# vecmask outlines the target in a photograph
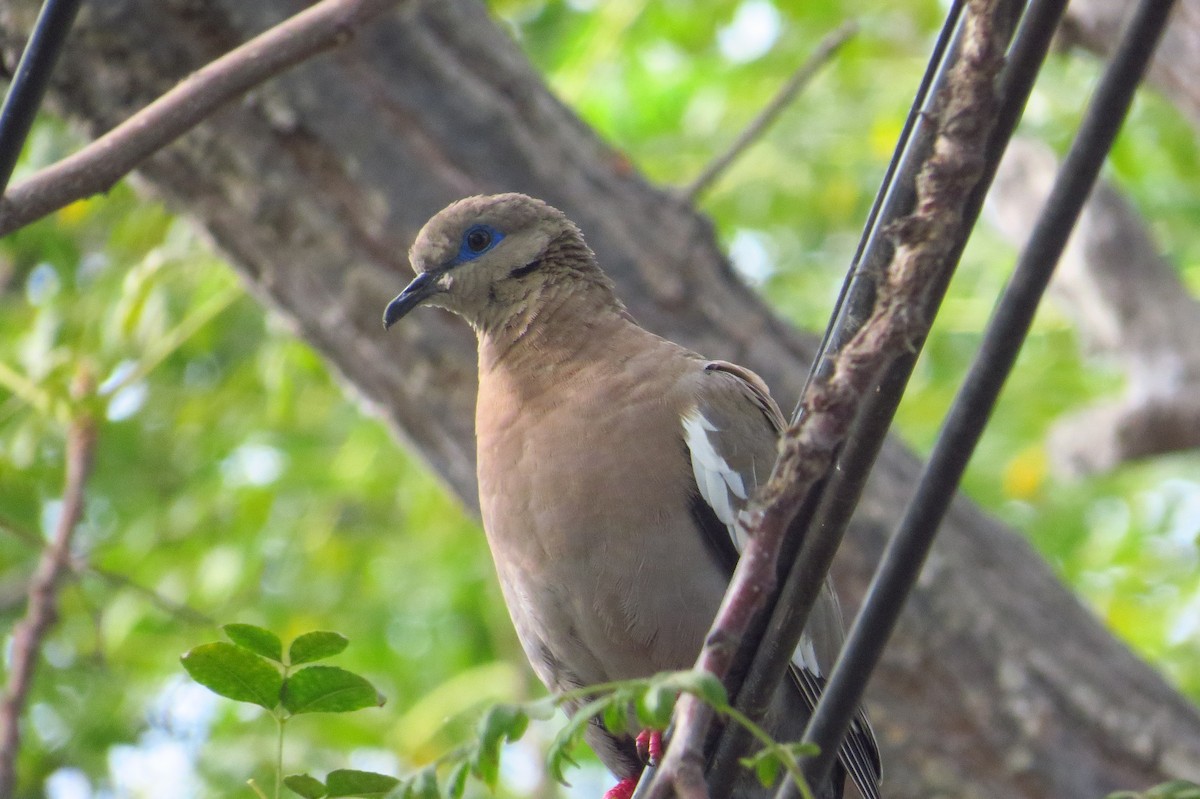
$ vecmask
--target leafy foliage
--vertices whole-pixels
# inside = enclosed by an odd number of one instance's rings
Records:
[[[346,648],[349,640],[337,633],[321,631],[305,633],[290,643],[288,661],[282,661],[282,642],[273,632],[251,624],[229,624],[222,628],[234,643],[216,642],[195,647],[181,656],[181,663],[194,680],[219,695],[237,701],[255,704],[271,712],[278,725],[276,773],[281,777],[285,723],[296,715],[319,712],[345,713],[373,706],[382,706],[385,700],[365,678],[341,668],[325,665],[294,668],[298,665],[336,655]],[[373,772],[343,769],[330,772],[324,784],[306,774],[292,775],[281,782],[305,798],[322,797],[383,796],[400,782],[395,778]],[[278,799],[280,779],[276,779],[276,795]]]
[[[284,778],[284,784],[295,793],[307,799],[334,799],[342,797],[381,797],[390,796],[403,783],[399,779],[378,773],[347,769],[339,769],[329,773],[324,783],[306,774],[290,775]]]
[[[575,706],[570,718],[557,734],[546,756],[547,773],[566,786],[568,769],[579,765],[573,757],[580,745],[585,731],[598,719],[614,734],[632,734],[647,729],[665,729],[679,693],[692,693],[732,721],[745,727],[764,747],[745,762],[767,785],[775,782],[782,770],[787,770],[807,799],[812,797],[799,769],[798,757],[815,751],[810,745],[776,742],[762,729],[730,706],[723,685],[713,675],[695,670],[663,673],[645,679],[629,680],[588,687],[539,700],[518,704],[499,703],[485,709],[476,727],[476,738],[439,758],[436,762],[399,782],[393,799],[408,797],[460,797],[464,793],[468,776],[473,776],[494,793],[498,786],[502,746],[519,740],[528,732],[531,720],[548,720],[555,707]],[[447,775],[443,790],[439,789],[437,778],[439,766]]]

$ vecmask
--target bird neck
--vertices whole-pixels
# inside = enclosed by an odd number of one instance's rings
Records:
[[[510,317],[507,324],[489,329],[478,329],[480,375],[500,370],[520,377],[533,389],[541,381],[561,381],[569,370],[581,368],[611,347],[611,340],[625,328],[636,326],[605,280],[585,284],[577,280],[543,286],[535,301],[527,303],[521,311]]]

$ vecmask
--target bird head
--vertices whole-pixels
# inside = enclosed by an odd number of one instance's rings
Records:
[[[577,227],[560,211],[538,200],[518,193],[468,197],[455,202],[434,216],[417,235],[408,255],[417,277],[388,305],[384,315],[384,328],[389,328],[410,311],[423,304],[444,308],[464,317],[476,330],[485,331],[505,324],[517,314],[535,309],[548,287],[560,282],[564,274],[593,277],[592,281],[607,285]]]

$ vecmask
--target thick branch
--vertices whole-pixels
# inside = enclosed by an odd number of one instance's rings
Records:
[[[20,721],[45,636],[56,620],[58,583],[61,577],[70,567],[72,538],[83,511],[84,489],[92,466],[96,427],[89,416],[81,416],[72,423],[67,435],[65,488],[61,511],[50,544],[43,551],[30,585],[27,612],[13,630],[12,657],[8,683],[0,708],[0,797],[14,796],[16,782],[16,761],[20,740]]]
[[[213,114],[218,108],[266,80],[320,52],[342,45],[352,37],[355,30],[397,4],[401,0],[324,0],[194,72],[180,84],[87,147],[13,186],[0,200],[0,237],[75,201],[106,191],[146,159]]]
[[[801,401],[805,410],[785,434],[773,472],[744,519],[742,540],[748,541],[696,666],[725,679],[740,643],[775,584],[779,551],[788,527],[813,485],[829,470],[834,456],[853,424],[865,398],[888,364],[911,349],[912,342],[925,339],[933,315],[929,300],[931,286],[946,282],[945,272],[955,265],[947,260],[962,235],[962,213],[983,169],[982,157],[996,115],[995,80],[1002,63],[1003,40],[996,36],[992,22],[998,3],[977,0],[969,6],[962,53],[938,102],[940,125],[931,156],[918,177],[915,210],[895,227],[896,247],[870,318],[834,358],[833,373],[815,378]],[[666,797],[666,780],[694,785],[713,711],[694,696],[684,695],[678,705],[675,733],[650,797]]]

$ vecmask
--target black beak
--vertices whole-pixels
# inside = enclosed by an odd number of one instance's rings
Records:
[[[428,271],[420,274],[396,297],[389,303],[384,312],[383,321],[385,329],[389,328],[412,310],[439,290],[436,281],[441,275],[441,271]]]

